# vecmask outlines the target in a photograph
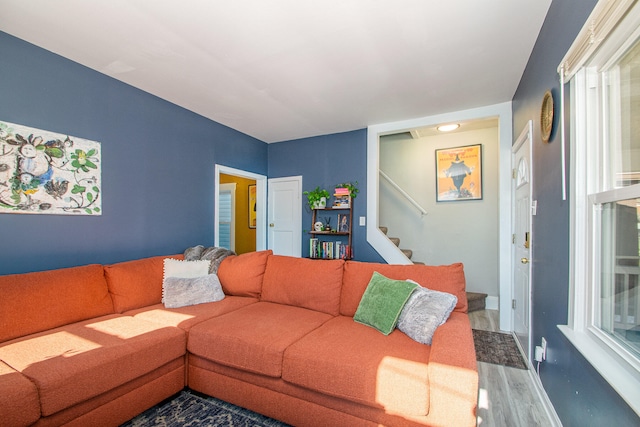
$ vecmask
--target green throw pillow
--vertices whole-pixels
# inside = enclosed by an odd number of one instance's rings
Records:
[[[404,306],[413,292],[418,286],[417,284],[405,281],[390,279],[375,271],[364,293],[354,317],[354,321],[373,327],[385,335],[389,334],[394,330],[400,314]]]

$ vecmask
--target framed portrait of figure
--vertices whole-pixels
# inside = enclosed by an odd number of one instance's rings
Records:
[[[482,144],[473,145],[435,150],[436,164],[436,198],[437,202],[479,200],[483,199],[482,173]]]

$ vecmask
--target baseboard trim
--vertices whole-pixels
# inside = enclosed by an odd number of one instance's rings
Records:
[[[499,297],[495,296],[487,296],[485,300],[486,308],[486,309],[493,310],[499,310]]]
[[[528,365],[528,374],[534,386],[537,395],[542,403],[551,427],[562,427],[562,424],[546,392],[538,374],[537,375],[536,369],[533,364],[538,362],[527,360],[526,352],[524,351],[518,338],[513,330],[511,333],[520,351]]]
[[[535,371],[532,364],[530,363],[529,375],[532,380],[539,397],[543,404],[546,412],[551,423],[551,426],[556,427],[562,427],[562,424],[545,390],[539,377]]]

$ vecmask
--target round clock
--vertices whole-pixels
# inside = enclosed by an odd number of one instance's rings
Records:
[[[553,126],[554,106],[553,97],[551,91],[546,91],[543,98],[541,109],[540,121],[542,141],[549,142]]]

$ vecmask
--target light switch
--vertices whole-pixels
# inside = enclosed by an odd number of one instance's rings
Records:
[[[361,226],[365,226],[366,224],[366,217],[364,216],[360,216],[359,219],[359,225]]]

